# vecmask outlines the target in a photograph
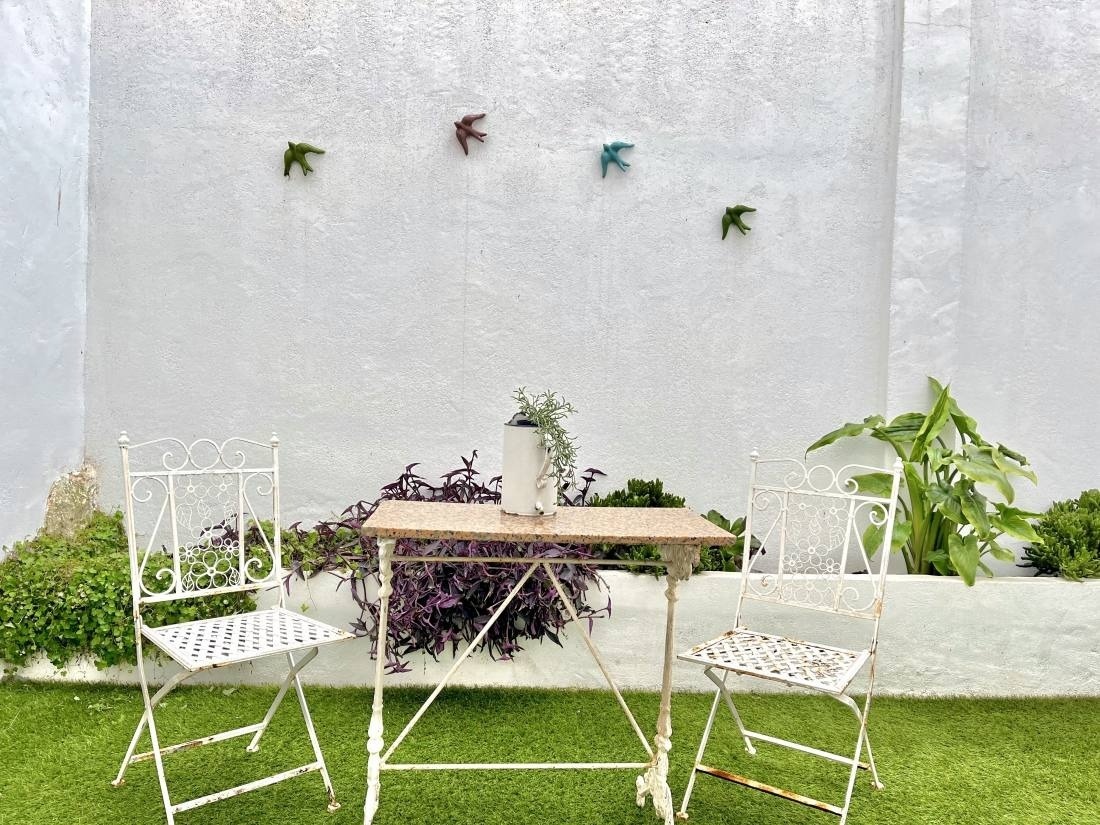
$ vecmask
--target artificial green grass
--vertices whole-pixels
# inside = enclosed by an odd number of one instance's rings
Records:
[[[1068,825],[1100,823],[1100,700],[907,700],[880,698],[872,712],[872,742],[886,790],[875,793],[861,772],[849,821],[854,825],[943,824]],[[151,761],[131,766],[123,788],[109,786],[142,708],[137,689],[9,682],[0,682],[0,822],[4,825],[151,825],[163,821],[158,787]],[[395,756],[395,761],[643,761],[640,746],[608,694],[593,692],[467,689],[446,690]],[[633,804],[635,772],[551,771],[480,772],[385,772],[378,825],[425,823],[643,825],[657,822],[651,808],[641,811]],[[315,688],[307,691],[318,733],[343,809],[330,816],[320,778],[311,774],[178,816],[179,825],[262,825],[278,823],[361,823],[369,690]],[[281,708],[256,755],[244,752],[247,737],[166,756],[170,788],[176,802],[312,761],[293,694]],[[756,758],[745,755],[727,717],[721,716],[706,759],[712,764],[831,801],[841,801],[846,774],[842,767],[762,743]],[[200,686],[174,691],[158,718],[163,743],[172,743],[260,720],[274,691]],[[822,697],[748,695],[740,702],[748,726],[832,749],[847,749],[854,740],[854,719],[839,704]],[[829,825],[837,818],[701,775],[691,805],[692,824]],[[675,696],[671,788],[678,804],[709,705],[705,695]],[[428,693],[423,690],[395,689],[386,692],[387,738],[392,738]],[[626,694],[646,731],[657,717],[655,694]]]

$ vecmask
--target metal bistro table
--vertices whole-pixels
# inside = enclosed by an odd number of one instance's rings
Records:
[[[550,517],[507,516],[497,505],[423,502],[384,501],[362,528],[362,534],[378,538],[380,578],[379,639],[386,640],[393,565],[412,563],[485,563],[527,566],[527,570],[467,648],[462,653],[411,720],[383,753],[383,683],[385,652],[380,649],[376,661],[374,696],[368,734],[368,762],[364,825],[370,825],[379,805],[381,772],[385,770],[449,770],[579,769],[642,770],[636,781],[636,801],[640,808],[651,795],[657,815],[668,825],[674,822],[673,802],[667,781],[671,731],[671,670],[675,654],[674,617],[678,583],[689,578],[701,547],[731,545],[735,538],[687,508],[560,508]],[[394,764],[389,759],[460,666],[539,567],[545,571],[649,757],[644,762],[581,763]],[[629,709],[552,566],[562,564],[623,565],[624,561],[571,557],[538,558],[517,553],[499,557],[427,556],[395,555],[397,539],[494,541],[524,545],[541,542],[567,544],[655,544],[662,547],[661,561],[625,562],[637,566],[664,566],[667,572],[665,638],[660,709],[652,747]]]

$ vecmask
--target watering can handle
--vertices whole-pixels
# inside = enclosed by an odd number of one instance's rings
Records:
[[[536,487],[542,489],[546,484],[548,480],[555,476],[551,473],[552,465],[550,453],[547,451],[542,465],[537,476]]]

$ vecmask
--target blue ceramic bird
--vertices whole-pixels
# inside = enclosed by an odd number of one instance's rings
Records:
[[[624,173],[630,165],[619,156],[619,152],[624,149],[633,148],[633,144],[617,141],[610,144],[603,144],[601,156],[602,177],[606,177],[608,167],[609,163],[615,163]]]

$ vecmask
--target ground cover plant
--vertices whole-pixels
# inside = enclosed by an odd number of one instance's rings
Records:
[[[894,528],[893,549],[901,549],[909,573],[956,575],[972,586],[978,571],[993,575],[983,558],[987,555],[1002,561],[1016,561],[1014,552],[999,542],[1004,537],[1038,543],[1040,539],[1029,521],[1035,514],[1013,507],[1015,477],[1037,482],[1025,456],[1001,444],[986,441],[978,432],[977,422],[960,409],[948,386],[929,378],[937,398],[929,412],[906,412],[887,423],[881,415],[872,415],[857,423],[847,423],[817,440],[807,450],[807,454],[845,438],[866,435],[888,444],[903,462],[904,492],[899,493],[899,518]],[[878,496],[890,496],[891,482],[889,473],[871,473],[854,477],[861,491]],[[882,546],[882,527],[872,525],[864,537],[865,546],[873,553]],[[959,438],[954,446],[949,444],[944,431],[952,423]],[[990,500],[986,491],[1000,496],[1004,501]]]
[[[0,662],[18,666],[40,651],[58,668],[80,653],[90,655],[98,667],[135,662],[135,643],[128,549],[122,514],[97,512],[71,537],[45,533],[15,544],[0,565]],[[144,612],[150,624],[174,623],[240,612],[254,607],[250,596],[241,594],[230,594],[199,599],[172,601],[147,607]]]
[[[1072,580],[1100,577],[1100,489],[1084,491],[1078,498],[1054,503],[1037,519],[1036,532],[1043,542],[1034,544],[1025,549],[1025,566],[1035,568],[1038,575],[1059,575]]]
[[[869,727],[885,790],[876,793],[861,774],[853,801],[850,825],[1092,825],[1100,820],[1100,767],[1091,755],[1100,736],[1100,700],[908,700],[877,696]],[[151,762],[131,766],[123,788],[110,786],[142,706],[137,688],[9,682],[0,683],[0,823],[7,825],[148,825],[162,821],[159,791]],[[603,692],[451,688],[443,692],[422,723],[396,753],[400,761],[537,761],[642,758],[640,747],[611,697]],[[377,825],[594,825],[641,825],[657,820],[633,805],[634,773],[583,771],[462,772],[385,772]],[[181,825],[240,825],[244,823],[347,825],[361,822],[365,771],[365,729],[371,690],[308,687],[312,713],[342,809],[329,815],[320,779],[311,774],[181,815]],[[174,799],[185,799],[273,773],[313,758],[294,701],[283,703],[257,754],[245,753],[246,740],[232,740],[167,756],[166,767]],[[707,754],[711,763],[828,800],[843,794],[844,766],[762,744],[757,757],[749,758],[732,733],[729,717],[721,717]],[[158,726],[168,744],[260,719],[275,688],[183,687],[172,693],[158,713]],[[826,697],[746,695],[737,702],[752,728],[801,739],[814,723],[814,745],[836,749],[850,747],[854,736],[852,714]],[[691,822],[703,825],[828,825],[834,817],[702,776],[692,797]],[[711,701],[708,694],[674,695],[670,785],[678,803]],[[387,730],[399,729],[427,696],[427,689],[387,689],[385,711]],[[657,694],[628,692],[624,695],[647,731],[658,710]]]

